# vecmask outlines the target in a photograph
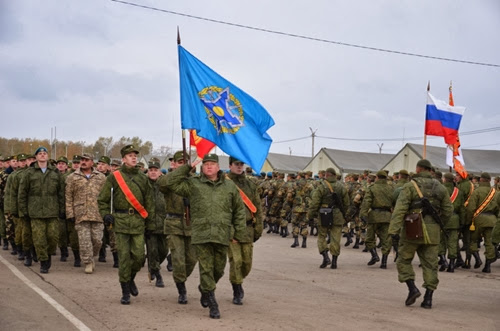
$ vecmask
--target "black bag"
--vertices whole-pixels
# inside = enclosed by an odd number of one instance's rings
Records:
[[[333,226],[333,208],[320,208],[319,212],[320,216],[321,226],[325,227],[330,228]]]

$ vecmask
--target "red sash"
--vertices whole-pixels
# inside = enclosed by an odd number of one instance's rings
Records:
[[[451,196],[450,197],[451,202],[452,202],[453,204],[456,199],[458,195],[459,191],[459,189],[455,187],[453,191]]]
[[[117,182],[125,196],[127,200],[141,216],[142,218],[146,219],[148,215],[148,213],[146,210],[137,199],[134,195],[133,193],[128,186],[119,170],[117,170],[113,172],[113,174],[117,181]]]
[[[236,184],[236,186],[238,189],[241,197],[243,201],[246,206],[250,211],[252,214],[252,218],[253,216],[253,215],[257,210],[256,206],[255,206],[247,195],[243,192],[241,188],[239,188]],[[230,177],[226,175],[226,178],[230,180],[231,180]]]

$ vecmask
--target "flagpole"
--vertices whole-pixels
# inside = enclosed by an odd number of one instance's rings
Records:
[[[424,126],[424,137],[423,154],[423,159],[427,158],[426,157],[426,148],[427,136],[425,132],[425,124]],[[427,92],[430,92],[430,79],[428,82],[427,88]]]
[[[450,79],[449,94],[449,105],[454,106],[454,104],[452,96],[452,82]],[[453,169],[452,166],[449,166],[449,171],[451,174]],[[454,161],[455,157],[453,153],[452,163],[456,162]],[[452,146],[448,145],[448,149],[449,148]],[[453,152],[453,149],[452,150]]]
[[[188,159],[187,155],[186,142],[185,130],[181,128],[182,136],[183,157],[183,158],[187,164],[189,164],[191,163],[190,156]],[[177,45],[181,45],[181,41],[179,28],[177,25]]]

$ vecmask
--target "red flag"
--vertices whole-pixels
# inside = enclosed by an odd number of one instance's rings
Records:
[[[190,130],[190,145],[196,148],[198,157],[202,158],[213,149],[216,145],[212,142],[208,140],[198,136],[196,133],[196,130]]]
[[[461,151],[460,147],[461,147],[459,136],[457,133],[457,138],[456,142],[452,145],[453,153],[453,166],[456,172],[463,178],[467,178],[468,173],[465,169],[463,160],[463,156],[461,155]],[[452,86],[450,81],[449,94],[449,104],[450,106],[454,106],[454,102],[452,92]]]

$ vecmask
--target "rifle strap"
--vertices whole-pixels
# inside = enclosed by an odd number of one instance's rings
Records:
[[[324,183],[326,183],[331,193],[333,193],[333,189],[330,183],[326,180],[324,180]]]
[[[117,182],[125,196],[126,199],[134,208],[141,216],[142,218],[146,219],[148,215],[148,213],[145,208],[141,204],[134,195],[133,193],[128,186],[119,170],[117,170],[113,172],[113,174],[117,181]]]
[[[417,184],[414,180],[411,180],[411,182],[415,188],[420,198],[423,198],[423,195],[420,189]]]

